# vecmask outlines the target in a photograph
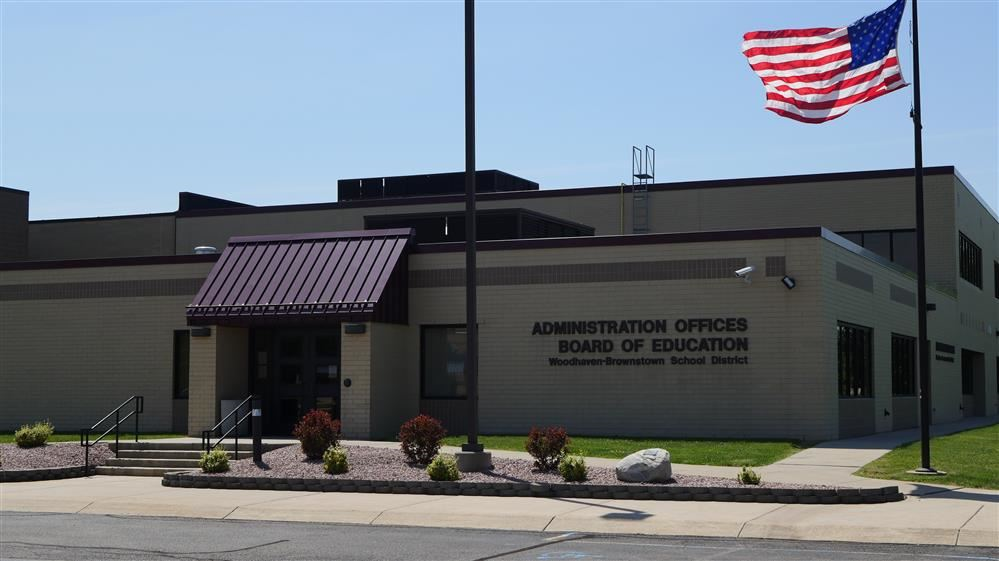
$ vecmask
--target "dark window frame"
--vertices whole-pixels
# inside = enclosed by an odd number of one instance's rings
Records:
[[[873,368],[873,329],[866,326],[840,321],[837,325],[837,370],[838,398],[843,399],[869,399],[874,397]],[[859,351],[855,349],[858,342],[862,346]],[[859,367],[860,373],[854,372]]]
[[[189,399],[190,389],[190,330],[173,330],[173,376],[172,381],[173,399]],[[181,347],[186,348],[187,361],[182,363],[181,358]],[[183,345],[178,344],[183,341]],[[185,383],[181,384],[182,379]]]
[[[913,397],[917,395],[917,379],[918,347],[916,343],[916,338],[907,335],[892,333],[892,361],[891,365],[892,375],[892,397]]]
[[[884,234],[888,234],[889,238],[889,256],[880,256],[896,264],[905,267],[899,260],[899,256],[896,247],[896,236],[899,234],[916,234],[916,229],[892,229],[888,230],[859,230],[838,232],[837,234],[848,239],[848,236],[860,236],[860,243],[856,244],[868,250],[866,243],[865,235]]]
[[[959,270],[961,278],[980,289],[982,289],[983,266],[982,263],[982,251],[980,247],[972,241],[970,237],[959,231]]]
[[[463,329],[467,327],[466,324],[428,324],[420,326],[420,399],[427,400],[454,400],[463,401],[467,399],[467,396],[434,396],[426,394],[426,376],[427,378],[425,353],[426,347],[426,332],[430,329]],[[463,375],[466,374],[463,366]],[[466,361],[467,359],[467,349],[466,351]]]

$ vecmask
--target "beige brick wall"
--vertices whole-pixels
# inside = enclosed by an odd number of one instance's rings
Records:
[[[27,258],[28,230],[28,208],[29,196],[27,192],[15,190],[0,188],[0,262],[9,261],[19,261]]]
[[[665,281],[484,286],[479,290],[481,430],[486,433],[524,433],[531,425],[562,424],[575,434],[827,438],[836,437],[836,403],[815,389],[825,387],[835,392],[834,382],[823,379],[824,341],[820,324],[814,320],[821,312],[820,241],[816,238],[711,244],[677,244],[598,248],[479,253],[480,267],[494,267],[512,263],[569,263],[743,257],[757,269],[751,285],[732,278]],[[547,358],[559,356],[556,336],[530,335],[534,321],[702,318],[706,317],[747,317],[749,324],[750,364],[743,366],[549,367]],[[457,287],[410,289],[410,331],[405,349],[419,348],[419,325],[464,324],[463,289]],[[788,272],[799,282],[795,290],[786,290],[777,278],[763,275],[766,256],[786,256]],[[409,261],[412,269],[461,266],[462,254],[416,254]],[[409,379],[419,379],[418,353],[409,360]],[[637,355],[651,358],[669,356],[644,352]],[[618,343],[623,337],[609,336]]]
[[[210,429],[221,420],[220,400],[242,400],[248,396],[248,329],[234,327],[212,326],[210,336],[204,337],[191,337],[190,380],[190,395],[188,406],[188,433],[192,436],[200,436],[202,430]]]
[[[914,293],[917,285],[912,277],[855,254],[833,243],[825,243],[823,247],[822,267],[825,272],[824,281],[828,288],[824,293],[825,336],[827,357],[825,361],[828,379],[833,381],[831,396],[839,396],[835,385],[838,375],[836,328],[839,321],[861,325],[872,329],[873,343],[873,399],[839,400],[842,415],[859,414],[862,405],[874,415],[874,428],[876,432],[893,430],[894,417],[884,415],[884,410],[893,413],[891,362],[891,339],[893,333],[914,337],[918,337],[917,308],[891,300],[890,293],[892,283]],[[929,290],[928,301],[937,305],[937,311],[930,312],[928,330],[931,343],[931,388],[934,424],[958,419],[956,403],[951,404],[955,390],[960,391],[960,372],[950,363],[934,360],[933,344],[937,341],[953,344],[953,316],[957,306],[954,297],[936,290]],[[836,266],[838,262],[873,276],[873,293],[836,281]],[[856,424],[845,418],[840,421],[845,425]]]
[[[417,415],[419,402],[419,374],[413,377],[410,365],[414,360],[419,361],[419,349],[409,335],[413,330],[408,326],[392,324],[374,323],[369,325],[371,332],[371,375],[372,379],[371,396],[371,434],[373,438],[394,439],[400,426],[404,421]]]
[[[213,329],[210,337],[192,337],[190,343],[190,396],[188,402],[188,433],[192,436],[200,436],[200,431],[214,426],[217,421],[217,390],[216,373],[218,356],[217,329]]]
[[[145,411],[141,420],[141,430],[170,431],[173,424],[172,381],[173,331],[187,329],[184,308],[192,298],[194,294],[154,297],[0,300],[0,429],[9,429],[31,420],[50,418],[60,431],[75,431],[96,421],[130,395],[144,395]],[[0,288],[70,282],[89,282],[204,277],[212,264],[188,265],[0,271]]]
[[[352,334],[342,333],[341,352],[341,416],[342,432],[345,438],[356,439],[366,439],[371,435],[372,387],[372,335],[371,324],[367,324],[366,332],[362,334]],[[344,387],[342,382],[347,379],[351,380],[351,387]]]
[[[974,195],[959,179],[955,179],[956,189],[956,223],[954,227],[954,252],[951,262],[955,270],[959,307],[955,319],[952,338],[957,349],[956,359],[958,379],[960,375],[960,348],[985,354],[985,411],[987,415],[999,414],[999,390],[997,386],[996,361],[999,354],[999,300],[996,296],[994,263],[999,261],[999,225]],[[981,289],[959,277],[959,257],[956,252],[958,232],[962,232],[982,249],[982,285]],[[956,396],[951,402],[957,403]]]
[[[151,216],[129,216],[84,220],[69,220],[37,221],[29,223],[29,235],[28,254],[30,260],[53,260],[104,257],[118,257],[172,255],[176,253],[174,219],[172,215],[155,215]],[[184,251],[179,253],[193,253],[193,246],[190,251]]]

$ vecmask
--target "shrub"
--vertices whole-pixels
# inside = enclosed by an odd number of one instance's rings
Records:
[[[332,446],[327,449],[323,455],[323,463],[324,471],[329,474],[342,474],[348,472],[348,462],[347,453],[345,449],[339,446]]]
[[[456,459],[451,454],[437,454],[429,463],[426,470],[430,478],[435,481],[455,481],[460,479],[460,473],[458,469]]]
[[[53,425],[47,420],[28,425],[22,425],[15,433],[14,438],[18,447],[23,448],[29,448],[41,446],[45,444],[54,431]]]
[[[311,410],[302,417],[298,424],[294,427],[293,436],[300,441],[302,450],[309,459],[322,459],[326,450],[332,446],[338,446],[341,425],[339,421],[333,419],[328,412],[319,410]]]
[[[440,421],[430,416],[422,414],[403,423],[398,434],[398,439],[401,443],[401,450],[411,462],[418,464],[428,464],[437,455],[443,440],[447,433]]]
[[[747,466],[743,466],[738,476],[739,482],[746,485],[759,485],[761,480],[760,475]]]
[[[220,473],[229,471],[229,458],[228,454],[220,444],[210,451],[206,452],[202,452],[201,457],[198,464],[204,473]]]
[[[559,471],[565,481],[570,482],[580,482],[587,480],[587,469],[585,464],[585,460],[581,455],[565,455],[558,464]]]
[[[535,466],[539,469],[545,471],[554,470],[567,452],[567,447],[571,440],[563,427],[547,427],[541,428],[531,427],[526,443],[526,450],[535,460]]]

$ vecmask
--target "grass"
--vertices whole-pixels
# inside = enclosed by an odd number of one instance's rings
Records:
[[[931,463],[933,468],[947,472],[946,476],[919,476],[906,472],[921,466],[921,447],[919,441],[907,444],[895,449],[878,459],[862,467],[856,474],[865,477],[930,483],[989,489],[999,489],[999,424],[930,439]]]
[[[669,451],[673,462],[688,464],[727,466],[758,466],[767,465],[784,458],[806,447],[796,441],[784,440],[744,440],[672,439],[611,437],[591,437],[579,436],[571,438],[570,449],[585,456],[618,459],[639,450],[647,448],[663,448]],[[525,451],[526,435],[505,435],[501,436],[480,436],[479,440],[487,449]],[[444,439],[446,445],[459,446],[467,441],[465,436],[449,436]]]
[[[71,442],[79,442],[80,438],[79,433],[55,433],[48,439],[48,443]],[[187,435],[182,434],[166,433],[140,433],[140,439],[156,439],[185,437]],[[0,444],[5,444],[14,443],[14,432],[0,432]],[[124,442],[129,441],[134,441],[134,437],[132,433],[127,433],[122,432],[120,436],[120,441]],[[114,442],[114,434],[112,433],[106,437],[100,442]],[[101,434],[97,433],[91,436],[91,441]]]

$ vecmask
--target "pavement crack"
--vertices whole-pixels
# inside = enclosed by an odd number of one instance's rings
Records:
[[[240,548],[224,550],[205,551],[175,552],[160,550],[99,546],[79,546],[30,542],[14,541],[5,541],[4,544],[26,547],[45,548],[80,551],[109,552],[114,552],[126,554],[144,554],[157,555],[181,559],[193,559],[189,556],[202,555],[211,555],[239,553],[288,542],[289,540],[283,539]]]
[[[755,517],[742,523],[739,530],[736,535],[737,538],[741,538],[746,525],[759,519],[763,517],[779,511],[790,505],[786,504],[782,504],[781,506],[772,510],[762,513]]]
[[[563,539],[550,541],[544,541],[540,543],[484,557],[474,559],[473,561],[488,561],[524,552],[538,549],[552,545],[555,545],[571,541],[581,540],[590,537],[589,534],[568,534]]]

